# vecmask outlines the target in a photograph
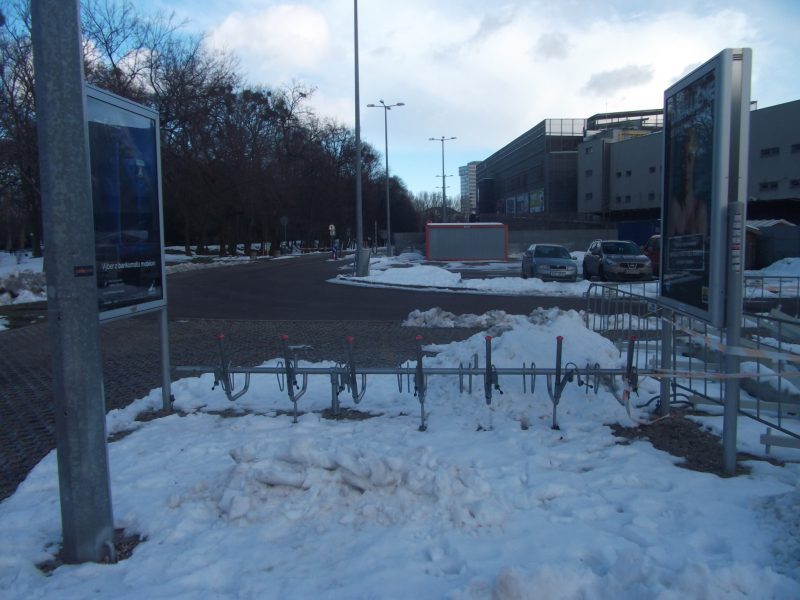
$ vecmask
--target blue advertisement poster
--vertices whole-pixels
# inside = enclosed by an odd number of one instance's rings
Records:
[[[714,141],[715,136],[716,76],[712,70],[666,98],[664,135],[665,145],[665,179],[664,226],[662,250],[662,295],[703,311],[709,311],[710,259]]]
[[[148,109],[94,90],[87,94],[87,108],[94,215],[96,266],[99,308],[102,313],[118,316],[164,305],[160,193],[158,159],[158,136],[157,117],[148,115]]]

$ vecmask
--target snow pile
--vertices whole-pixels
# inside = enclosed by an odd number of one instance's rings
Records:
[[[46,285],[45,276],[42,270],[42,258],[34,258],[25,253],[18,255],[0,251],[0,306],[4,305],[36,302],[46,300]]]
[[[767,276],[790,276],[795,277],[800,276],[800,258],[785,258],[779,260],[767,267],[759,271],[749,271],[746,273],[761,274]]]
[[[379,284],[406,285],[419,285],[435,287],[451,287],[458,286],[461,281],[461,275],[436,266],[422,265],[415,265],[409,267],[388,269],[362,277],[352,278],[357,281]]]
[[[426,406],[429,430],[419,433],[419,401],[392,377],[371,376],[360,409],[373,417],[356,421],[328,421],[318,412],[330,405],[330,383],[325,376],[311,377],[296,426],[284,412],[292,406],[271,376],[253,376],[250,392],[232,405],[220,390],[211,391],[212,375],[180,380],[173,385],[178,414],[147,422],[134,422],[135,412],[159,406],[159,390],[108,417],[109,431],[135,430],[108,446],[116,526],[144,538],[130,558],[115,565],[62,566],[46,577],[34,566],[57,553],[60,533],[56,459],[53,451],[34,470],[14,495],[0,505],[0,585],[5,598],[262,598],[650,598],[797,598],[800,466],[750,462],[750,475],[727,479],[677,468],[678,460],[642,442],[619,445],[606,424],[632,421],[608,392],[590,393],[569,384],[559,406],[560,431],[549,428],[553,408],[541,382],[533,395],[523,393],[521,379],[501,378],[491,406],[486,404],[480,379],[473,393],[459,394],[457,377],[430,376]],[[611,343],[585,329],[578,313],[539,309],[529,317],[498,317],[505,327],[491,342],[497,367],[554,363],[556,335],[564,335],[564,361],[615,366],[622,361]],[[484,354],[485,333],[462,342],[429,348],[439,352],[425,364],[452,367]],[[234,408],[241,416],[226,418],[219,413]],[[343,392],[342,405],[354,407]]]

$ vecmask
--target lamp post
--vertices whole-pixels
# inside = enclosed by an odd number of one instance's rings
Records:
[[[391,240],[390,200],[389,181],[388,137],[388,112],[391,108],[404,106],[404,102],[399,102],[395,104],[387,104],[381,99],[379,101],[380,105],[372,104],[368,104],[367,107],[380,108],[384,109],[385,125],[385,146],[386,168],[386,207],[387,229],[387,256],[393,256]]]
[[[362,186],[362,154],[360,119],[360,101],[358,35],[358,1],[354,0],[354,50],[355,92],[355,143],[356,147],[355,158],[356,182],[355,180],[356,196],[356,251],[355,270],[357,276],[366,276],[369,271],[369,259],[362,256],[363,231]]]
[[[443,197],[442,202],[442,222],[446,222],[446,181],[444,157],[444,142],[457,139],[456,137],[448,137],[442,136],[439,138],[429,138],[429,141],[440,141],[442,146],[442,193]]]

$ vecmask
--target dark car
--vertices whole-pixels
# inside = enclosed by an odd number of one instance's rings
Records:
[[[653,266],[653,272],[657,275],[660,269],[661,236],[657,234],[650,237],[642,249],[642,253],[650,259]]]
[[[611,240],[595,240],[590,246],[583,259],[583,275],[586,280],[596,276],[603,281],[649,280],[653,278],[653,267],[649,258],[643,254],[638,245],[631,241]]]
[[[567,281],[574,282],[577,278],[577,264],[564,246],[552,244],[532,244],[523,254],[521,270],[521,278],[535,277],[545,281]]]

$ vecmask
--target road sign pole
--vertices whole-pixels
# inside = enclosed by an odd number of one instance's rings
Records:
[[[77,0],[34,0],[31,6],[32,16],[42,202],[48,299],[48,319],[51,347],[64,561],[70,563],[114,559],[112,510],[108,466],[95,265],[93,218],[78,6]]]

